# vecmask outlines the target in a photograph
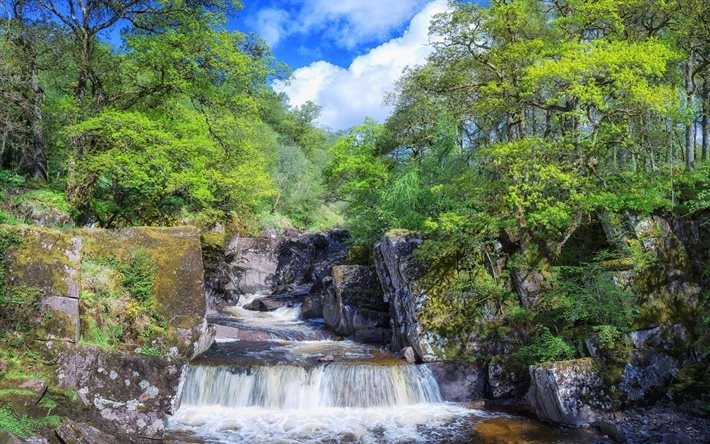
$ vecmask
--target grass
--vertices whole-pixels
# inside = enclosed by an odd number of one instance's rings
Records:
[[[19,438],[26,438],[37,435],[49,429],[57,427],[61,424],[61,418],[56,415],[48,415],[42,418],[36,419],[23,415],[19,415],[12,410],[5,406],[0,406],[0,430],[5,431]]]

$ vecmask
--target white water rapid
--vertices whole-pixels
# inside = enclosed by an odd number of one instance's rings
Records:
[[[288,300],[283,306],[266,312],[248,310],[245,306],[264,295],[243,295],[239,304],[226,310],[212,323],[229,327],[224,331],[240,333],[231,338],[221,337],[205,356],[190,365],[184,376],[179,407],[168,423],[168,442],[229,443],[449,443],[482,442],[474,430],[475,424],[487,418],[504,418],[500,413],[488,413],[443,401],[437,382],[427,366],[409,365],[381,349],[347,340],[332,340],[333,335],[323,330],[322,325],[299,320],[300,302]]]

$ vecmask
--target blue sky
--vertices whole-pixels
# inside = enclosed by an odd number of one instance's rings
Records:
[[[288,83],[276,82],[273,87],[288,94],[292,105],[297,106],[310,99],[322,107],[319,125],[338,130],[362,123],[367,116],[383,122],[391,110],[383,104],[383,97],[393,89],[404,68],[423,63],[430,51],[428,32],[429,21],[434,14],[446,11],[446,0],[244,0],[244,7],[229,23],[228,28],[258,33],[269,43],[276,57],[289,65],[294,74]]]

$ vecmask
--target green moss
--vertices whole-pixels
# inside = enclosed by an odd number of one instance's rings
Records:
[[[19,438],[28,438],[42,433],[57,427],[61,424],[61,418],[55,415],[51,415],[37,419],[17,413],[5,406],[0,406],[0,430],[5,431]]]
[[[82,261],[83,290],[80,295],[82,343],[111,348],[123,345],[140,346],[150,345],[155,339],[160,343],[166,332],[168,322],[155,308],[156,302],[153,292],[156,269],[155,261],[142,249],[131,249],[121,258],[111,255],[100,258],[85,257]]]

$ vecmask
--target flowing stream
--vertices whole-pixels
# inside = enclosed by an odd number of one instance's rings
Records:
[[[300,305],[296,302],[268,312],[248,311],[245,306],[263,295],[244,295],[237,306],[227,310],[213,322],[230,328],[223,332],[237,332],[238,339],[222,336],[205,356],[190,365],[183,382],[179,407],[169,422],[168,433],[175,441],[222,443],[334,443],[497,442],[502,432],[496,432],[492,442],[475,430],[475,425],[492,420],[504,420],[503,431],[510,427],[509,415],[472,409],[462,405],[443,401],[436,381],[427,367],[406,364],[381,349],[347,340],[336,340],[319,324],[300,320]],[[581,439],[554,439],[554,428],[543,442],[586,442]],[[514,438],[519,438],[525,434],[517,431]]]

